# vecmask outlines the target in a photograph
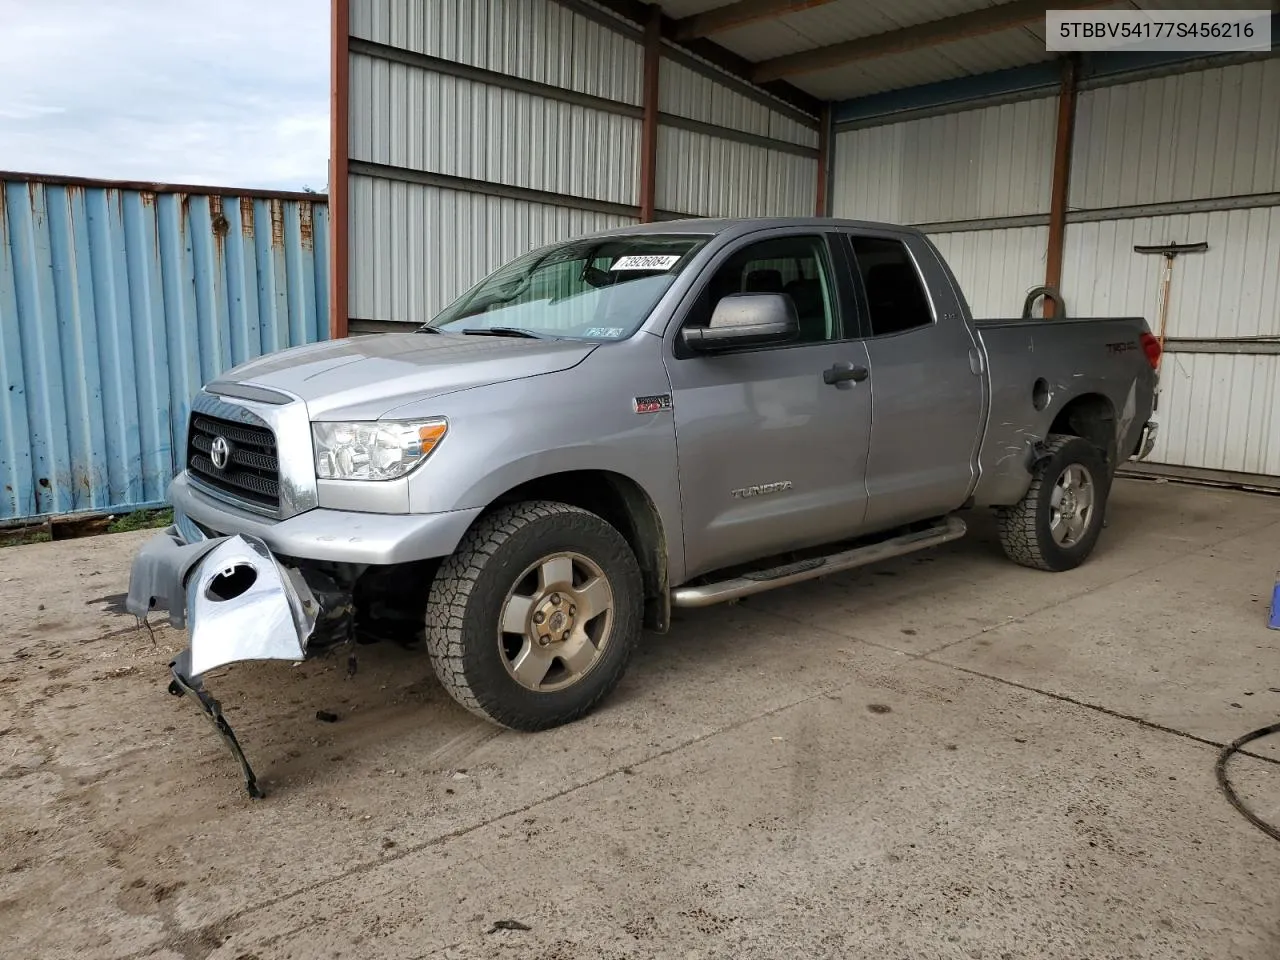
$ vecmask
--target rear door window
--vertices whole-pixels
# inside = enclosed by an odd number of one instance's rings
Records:
[[[934,321],[925,288],[905,245],[901,241],[867,236],[852,236],[850,239],[867,304],[872,336],[885,336],[931,325]]]

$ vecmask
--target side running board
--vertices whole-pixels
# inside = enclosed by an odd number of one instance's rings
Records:
[[[966,533],[967,527],[960,518],[950,517],[935,526],[864,546],[828,555],[744,574],[728,580],[694,586],[683,586],[671,591],[672,607],[688,608],[705,607],[889,559],[958,539]]]

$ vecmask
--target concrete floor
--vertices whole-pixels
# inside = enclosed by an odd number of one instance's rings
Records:
[[[1231,809],[1214,786],[1215,745],[1280,718],[1280,635],[1264,628],[1280,550],[1280,497],[1122,480],[1098,552],[1081,570],[1051,576],[1015,567],[1001,557],[989,524],[976,517],[974,536],[931,553],[683,617],[671,635],[648,637],[621,688],[596,714],[572,726],[534,736],[498,731],[455,707],[434,680],[422,652],[367,647],[357,676],[348,680],[339,661],[231,667],[213,684],[272,794],[266,801],[247,801],[221,745],[191,704],[165,695],[165,664],[182,639],[166,627],[151,638],[113,610],[144,532],[0,550],[0,957],[446,958],[1197,957],[1274,959],[1280,956],[1280,848]],[[1236,757],[1232,776],[1260,812],[1280,822],[1280,750],[1263,740],[1255,757]],[[531,929],[490,931],[498,920],[517,920]],[[337,711],[338,723],[317,722],[316,709]]]

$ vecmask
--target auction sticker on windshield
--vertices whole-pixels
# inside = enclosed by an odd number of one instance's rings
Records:
[[[639,271],[668,270],[680,260],[680,255],[627,255],[619,258],[611,267],[611,271],[621,271],[634,270]]]

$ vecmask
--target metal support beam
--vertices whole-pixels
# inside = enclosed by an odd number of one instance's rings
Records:
[[[823,105],[820,120],[817,166],[815,215],[819,217],[828,217],[828,188],[831,157],[832,136],[831,107],[829,103]]]
[[[662,15],[660,5],[650,4],[644,32],[642,102],[643,109],[641,143],[639,197],[640,221],[645,224],[654,220],[656,203],[657,151],[660,94],[659,81],[662,41]]]
[[[674,39],[681,42],[729,30],[753,23],[775,19],[787,14],[827,4],[833,0],[739,0],[727,5],[679,19],[675,22]]]
[[[728,74],[742,84],[744,94],[751,90],[766,106],[785,112],[786,104],[795,111],[792,118],[815,129],[821,104],[819,99],[784,81],[753,85],[751,78],[752,62],[710,40],[696,39],[679,42],[675,36],[675,20],[666,16],[662,16],[662,38],[678,46],[668,53],[677,54],[687,51],[695,56],[689,60],[705,73],[707,68],[695,58],[699,58]],[[642,26],[648,22],[649,5],[639,0],[596,0],[597,6],[582,7],[583,0],[554,0],[558,3],[587,15],[587,11],[605,9],[623,19]],[[776,106],[770,103],[764,92],[777,99]]]
[[[330,227],[329,329],[331,338],[338,339],[348,336],[349,301],[348,296],[349,235],[348,228],[349,192],[348,162],[349,158],[349,43],[350,25],[349,0],[333,0],[331,7],[331,114],[329,205]]]
[[[1055,291],[1061,291],[1062,268],[1067,209],[1070,183],[1070,165],[1077,94],[1078,67],[1075,58],[1069,57],[1062,61],[1062,75],[1059,96],[1057,126],[1052,177],[1045,285]],[[1045,317],[1053,317],[1056,305],[1053,300],[1046,298],[1044,312]]]
[[[810,73],[850,63],[923,48],[1042,22],[1047,10],[1083,9],[1109,5],[1107,0],[1016,0],[978,10],[759,62],[751,71],[750,80],[761,84],[800,74]]]

